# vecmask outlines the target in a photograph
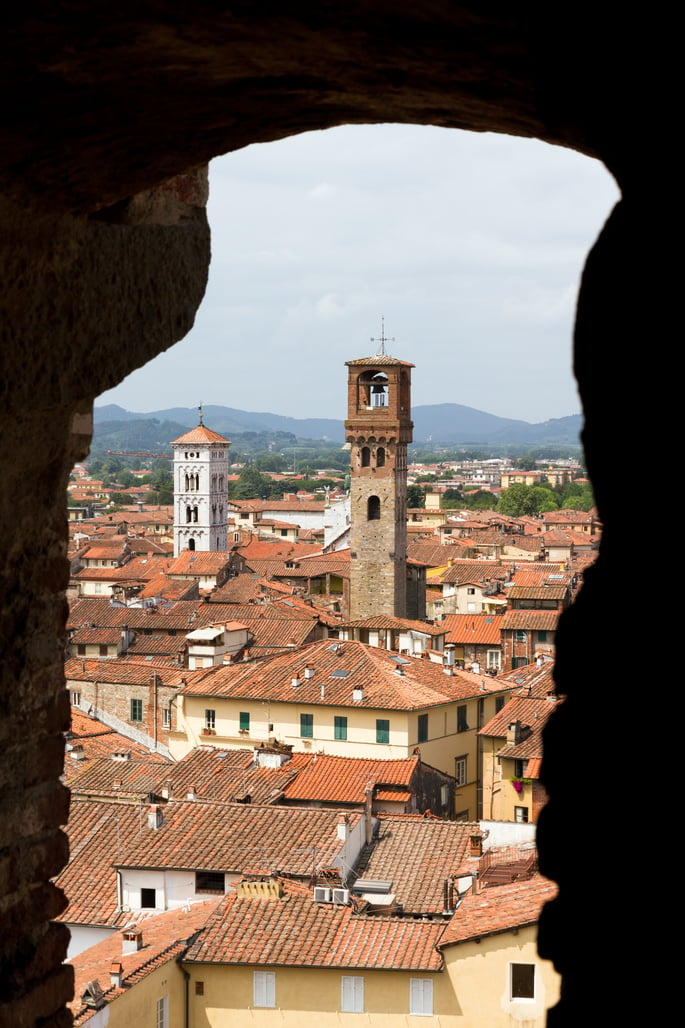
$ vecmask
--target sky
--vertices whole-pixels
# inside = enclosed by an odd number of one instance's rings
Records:
[[[344,361],[375,354],[384,322],[387,353],[416,365],[412,378],[412,404],[458,403],[504,417],[536,422],[580,412],[572,370],[573,313],[584,260],[619,195],[616,184],[600,162],[540,141],[422,126],[363,125],[312,132],[275,143],[253,145],[211,162],[208,216],[213,236],[208,288],[191,332],[179,343],[102,395],[95,404],[115,403],[135,413],[211,404],[296,417],[345,417],[347,371]]]

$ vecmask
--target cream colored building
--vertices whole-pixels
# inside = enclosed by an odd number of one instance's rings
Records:
[[[170,735],[170,754],[178,760],[200,743],[226,748],[238,746],[253,748],[274,739],[296,751],[388,759],[407,757],[419,749],[422,761],[458,779],[454,814],[466,820],[480,817],[479,803],[481,790],[478,729],[501,708],[512,687],[490,676],[457,671],[425,659],[406,657],[351,640],[343,643],[325,640],[259,662],[212,668],[194,677],[178,694],[178,729]]]

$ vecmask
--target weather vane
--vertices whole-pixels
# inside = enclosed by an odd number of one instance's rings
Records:
[[[199,414],[199,422],[201,426],[203,424],[203,421],[202,402],[200,402],[200,404],[198,408]]]
[[[371,337],[371,341],[380,343],[380,348],[378,352],[381,355],[385,355],[385,342],[395,342],[395,337],[389,338],[385,336],[384,329],[384,317],[381,315],[381,334],[380,338]]]

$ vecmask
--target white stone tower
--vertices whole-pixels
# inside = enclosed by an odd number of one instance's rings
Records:
[[[198,426],[172,442],[174,457],[174,557],[184,549],[203,551],[227,551],[228,455],[230,442],[222,436],[204,426],[201,407]]]

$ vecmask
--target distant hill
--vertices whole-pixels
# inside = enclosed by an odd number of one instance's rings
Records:
[[[459,404],[421,405],[413,409],[415,445],[430,442],[471,446],[505,444],[515,444],[531,446],[556,445],[579,445],[579,435],[582,425],[582,415],[573,415],[536,424],[501,417]],[[94,444],[101,448],[125,450],[154,449],[156,444],[166,448],[169,441],[198,423],[197,408],[173,408],[147,413],[133,413],[113,404],[95,408]],[[299,439],[320,440],[344,443],[343,421],[330,419],[298,419],[265,412],[248,412],[217,405],[203,407],[205,425],[230,439],[232,435],[248,432],[290,432]]]

